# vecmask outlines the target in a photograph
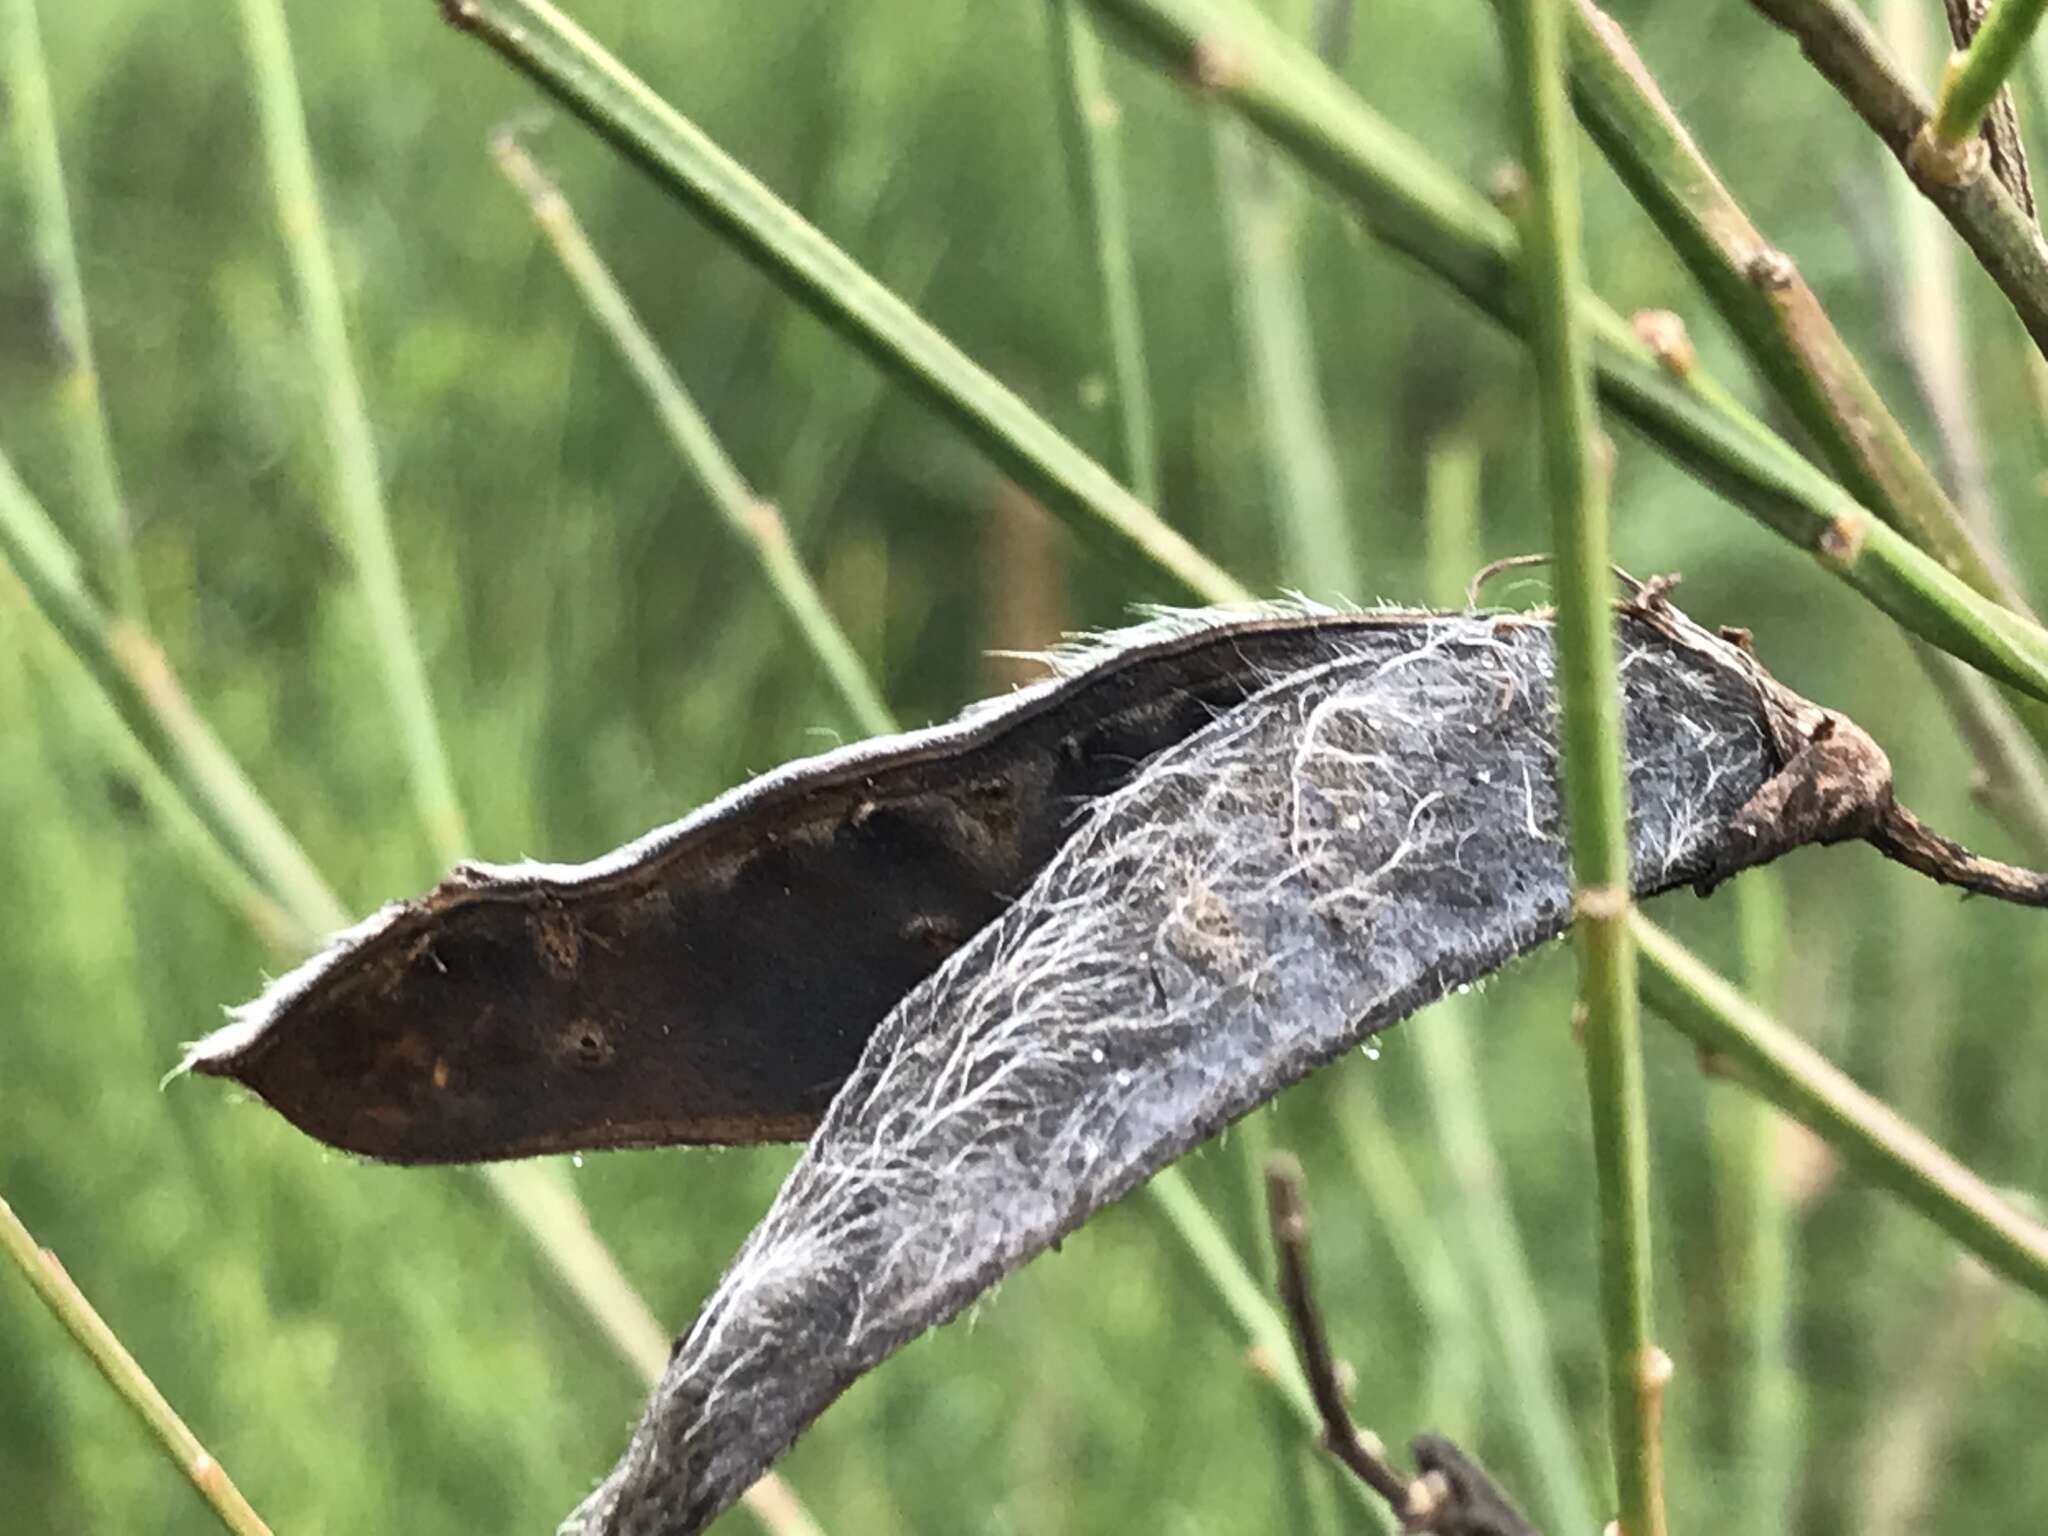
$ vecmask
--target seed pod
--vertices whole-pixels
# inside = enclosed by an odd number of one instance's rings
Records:
[[[1289,610],[1171,615],[1055,659],[1055,676],[941,727],[857,745],[783,768],[589,865],[466,865],[424,900],[385,908],[279,982],[186,1057],[189,1068],[242,1081],[312,1135],[375,1158],[444,1163],[594,1147],[814,1138],[675,1355],[620,1465],[564,1529],[590,1533],[694,1532],[726,1506],[857,1376],[1207,1136],[1358,1041],[1564,931],[1571,906],[1557,784],[1551,626],[1543,616]],[[1646,588],[1619,610],[1635,892],[1713,884],[1798,846],[1860,837],[1930,877],[2015,900],[2048,905],[2048,879],[1968,855],[1893,803],[1888,761],[1862,731],[1783,688],[1739,644],[1707,633]]]
[[[465,864],[422,900],[386,906],[270,987],[187,1055],[184,1068],[241,1081],[310,1135],[347,1150],[396,1163],[452,1163],[609,1147],[800,1140],[809,1134],[886,1011],[1025,888],[1073,827],[1076,809],[1121,784],[1145,759],[1236,705],[1272,677],[1331,658],[1348,630],[1413,624],[1418,616],[1346,615],[1294,610],[1219,623],[1216,613],[1168,619],[1056,658],[1056,675],[936,728],[863,742],[768,773],[693,814],[583,866]]]
[[[853,1379],[1205,1138],[1366,1037],[1565,930],[1571,903],[1557,779],[1551,625],[1534,617],[1388,615],[1333,632],[1330,658],[1285,676],[1152,759],[1130,781],[1092,805],[1028,890],[896,1006],[879,1028],[769,1212],[738,1254],[677,1351],[618,1468],[562,1529],[588,1536],[694,1532],[725,1509]],[[1656,602],[1621,615],[1633,878],[1638,893],[1712,884],[1801,843],[1862,835],[1889,802],[1889,767],[1861,731],[1782,690],[1744,653]]]

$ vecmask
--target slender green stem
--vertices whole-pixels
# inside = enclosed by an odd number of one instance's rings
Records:
[[[2048,0],[1994,0],[1969,47],[1953,57],[1945,71],[1933,118],[1933,133],[1946,144],[1955,145],[1975,134],[1993,101],[2018,66],[2022,54],[2048,6]]]
[[[1796,37],[1806,56],[1899,161],[1918,188],[1948,220],[2013,307],[2040,351],[2048,352],[2048,237],[1997,176],[1986,174],[1981,156],[1944,154],[1930,130],[1930,108],[1925,97],[1895,63],[1855,0],[1750,0],[1755,9]]]
[[[1217,167],[1227,225],[1231,235],[1231,266],[1243,350],[1249,363],[1265,451],[1267,478],[1283,538],[1284,580],[1314,595],[1359,597],[1360,571],[1344,500],[1341,475],[1316,372],[1316,359],[1296,248],[1299,189],[1292,183],[1291,168],[1276,163],[1241,123],[1219,116],[1214,124]]]
[[[108,758],[112,771],[132,785],[165,838],[190,861],[199,875],[278,957],[298,957],[320,941],[324,932],[298,922],[245,866],[197,812],[175,782],[87,674],[76,687],[69,672],[83,663],[40,618],[30,617],[35,629],[23,653],[34,664],[47,649],[50,667],[67,673],[49,691],[76,734],[95,739]],[[7,601],[21,600],[26,611],[26,596],[11,574],[0,579]]]
[[[162,1450],[213,1511],[223,1528],[239,1536],[268,1536],[269,1529],[220,1465],[209,1453],[65,1271],[55,1254],[40,1248],[6,1201],[0,1198],[0,1247],[54,1316],[63,1324],[101,1373],[160,1444]]]
[[[344,309],[327,234],[281,0],[239,0],[265,152],[280,229],[294,278],[322,403],[321,417],[334,476],[332,510],[336,536],[355,566],[384,683],[398,725],[402,751],[416,805],[435,855],[445,867],[471,851],[395,554],[374,438],[349,345]]]
[[[778,457],[772,481],[763,480],[775,500],[802,518],[814,517],[824,512],[844,489],[862,441],[875,424],[879,406],[889,388],[888,376],[871,367],[858,366],[832,371],[829,382],[818,380],[807,403],[792,409],[798,423],[786,450]],[[921,228],[890,256],[904,298],[916,304],[937,272],[948,242],[944,236]]]
[[[1512,232],[1503,215],[1432,162],[1426,152],[1383,122],[1317,60],[1248,10],[1204,0],[1089,0],[1126,24],[1121,35],[1184,69],[1365,214],[1373,233],[1444,279],[1495,320],[1519,328],[1526,318]],[[1663,369],[1620,317],[1589,296],[1585,299],[1604,400],[1665,453],[1802,549],[1909,629],[2023,691],[2048,700],[2048,634],[1976,593],[1877,520],[1850,494],[1759,423],[1700,369],[1681,380]]]
[[[0,55],[4,55],[9,112],[17,127],[17,147],[25,172],[29,234],[36,261],[48,290],[50,319],[60,356],[57,404],[70,451],[71,467],[90,534],[90,544],[115,612],[137,618],[143,611],[142,583],[96,366],[84,288],[80,272],[35,0],[6,0]]]
[[[606,332],[654,406],[677,451],[722,520],[741,539],[861,729],[876,735],[897,729],[893,717],[847,636],[832,616],[794,548],[778,509],[755,493],[718,440],[706,418],[644,328],[618,284],[588,240],[566,198],[511,133],[496,137],[492,151],[503,173],[526,198],[536,220],[593,315]]]
[[[700,214],[773,278],[964,431],[1020,482],[1086,533],[1106,527],[1189,590],[1213,602],[1241,601],[1249,593],[1103,469],[765,187],[546,0],[442,0],[451,23],[480,38]]]
[[[257,877],[267,891],[310,930],[325,933],[343,925],[347,916],[299,845],[188,701],[155,642],[131,621],[110,617],[87,589],[75,554],[0,452],[0,549],[43,614],[87,669],[129,729],[162,766],[211,833]]]
[[[1665,1528],[1650,1327],[1647,1127],[1634,956],[1627,922],[1631,907],[1626,783],[1610,588],[1610,541],[1606,509],[1592,457],[1595,426],[1589,342],[1583,324],[1578,185],[1567,84],[1564,0],[1517,0],[1503,12],[1528,189],[1522,249],[1558,578],[1557,665],[1563,790],[1573,882],[1580,973],[1579,1003],[1590,1100],[1599,1208],[1601,1298],[1619,1525],[1623,1536],[1661,1536]]]
[[[1911,1206],[1996,1271],[2048,1300],[2048,1229],[2022,1213],[1940,1147],[1864,1091],[1805,1042],[1776,1022],[1667,934],[1638,915],[1632,924],[1644,965],[1644,988],[1650,1005],[1758,1093],[1810,1129],[1873,1180]]]
[[[1113,399],[1121,429],[1125,473],[1133,494],[1149,507],[1160,504],[1159,458],[1121,156],[1121,111],[1108,89],[1101,45],[1078,0],[1051,0],[1054,24],[1053,55],[1062,98],[1062,117],[1078,223],[1095,261],[1113,379]]]
[[[1799,1378],[1791,1363],[1795,1232],[1786,1178],[1781,1166],[1779,1126],[1769,1107],[1726,1083],[1707,1096],[1707,1127],[1718,1250],[1723,1256],[1720,1293],[1727,1311],[1726,1336],[1736,1365],[1718,1384],[1729,1411],[1733,1442],[1730,1496],[1721,1508],[1724,1525],[1760,1532],[1792,1529],[1795,1473],[1803,1458]],[[1751,997],[1780,997],[1788,957],[1786,909],[1782,881],[1774,867],[1748,871],[1735,885],[1733,894],[1745,982]]]

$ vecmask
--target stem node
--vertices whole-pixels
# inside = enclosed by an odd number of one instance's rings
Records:
[[[1983,140],[1974,134],[1959,140],[1948,139],[1939,132],[1935,119],[1930,118],[1913,138],[1907,153],[1908,168],[1927,181],[1943,187],[1962,187],[1977,181],[1988,165],[1988,150]]]

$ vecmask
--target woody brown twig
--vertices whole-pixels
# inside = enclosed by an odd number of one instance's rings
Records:
[[[1920,190],[1946,217],[2017,312],[2037,347],[2048,353],[2048,244],[2035,220],[1991,169],[1989,151],[1945,157],[1921,149],[1932,114],[1931,105],[1889,54],[1868,19],[1848,0],[1750,0],[1758,11],[1797,39],[1804,54],[1890,150]]]
[[[1375,1437],[1358,1429],[1351,1419],[1308,1274],[1307,1219],[1301,1196],[1301,1171],[1293,1159],[1282,1156],[1270,1161],[1266,1175],[1269,1212],[1277,1266],[1277,1288],[1294,1330],[1303,1367],[1323,1424],[1323,1445],[1344,1466],[1382,1498],[1406,1530],[1444,1533],[1448,1536],[1535,1536],[1534,1530],[1473,1460],[1449,1441],[1437,1436],[1418,1436],[1412,1447],[1419,1473],[1405,1478],[1385,1457]]]

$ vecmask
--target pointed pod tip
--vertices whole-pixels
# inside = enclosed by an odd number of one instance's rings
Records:
[[[268,1013],[250,1006],[228,1010],[228,1023],[186,1046],[183,1056],[159,1081],[160,1092],[177,1079],[190,1074],[239,1079],[238,1065],[244,1054],[259,1037],[268,1021]]]

